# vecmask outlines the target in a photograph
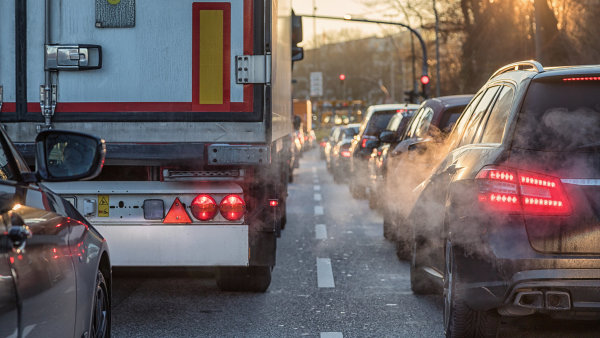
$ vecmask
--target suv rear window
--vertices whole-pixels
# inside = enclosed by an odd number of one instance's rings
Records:
[[[543,151],[580,151],[584,152],[597,150],[600,142],[600,95],[600,81],[565,82],[561,80],[549,82],[533,82],[529,88],[520,113],[513,143],[513,147]]]
[[[369,122],[367,129],[364,134],[368,136],[373,136],[384,130],[387,126],[390,120],[396,112],[394,109],[389,111],[379,111],[374,113]]]

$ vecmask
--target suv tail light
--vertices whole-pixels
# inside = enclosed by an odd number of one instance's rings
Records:
[[[210,220],[214,218],[217,212],[217,205],[214,199],[210,195],[202,194],[195,197],[191,204],[191,211],[193,216],[197,219],[201,221],[206,221]]]
[[[245,212],[246,206],[244,200],[238,195],[233,194],[227,196],[223,198],[220,205],[220,209],[221,215],[225,218],[230,221],[235,221],[240,220],[243,216]]]
[[[567,215],[571,213],[571,208],[565,191],[560,179],[542,174],[517,169],[494,167],[484,167],[475,178],[479,183],[479,201],[495,210],[517,213],[545,215]]]
[[[368,139],[367,137],[363,137],[361,143],[361,148],[366,148],[366,144]]]

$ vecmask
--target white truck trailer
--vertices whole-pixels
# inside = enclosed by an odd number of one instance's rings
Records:
[[[19,0],[0,1],[0,122],[33,166],[33,141],[38,131],[50,128],[86,132],[107,140],[107,155],[103,173],[93,181],[48,185],[72,203],[107,239],[114,267],[216,267],[217,283],[222,290],[264,291],[268,288],[276,256],[276,240],[284,224],[290,158],[292,53],[297,60],[303,52],[294,46],[301,38],[301,22],[292,13],[290,0],[231,0],[213,1],[191,0]]]

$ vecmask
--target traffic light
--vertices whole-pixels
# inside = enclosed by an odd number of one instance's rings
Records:
[[[425,74],[421,76],[420,81],[422,85],[422,96],[425,100],[428,96],[428,91],[430,80],[429,76]]]

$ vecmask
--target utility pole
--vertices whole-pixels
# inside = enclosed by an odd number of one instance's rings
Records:
[[[313,39],[316,62],[315,63],[317,67],[317,70],[320,70],[320,52],[318,49],[317,35],[316,22],[316,18],[313,18]],[[316,11],[317,9],[316,4],[316,0],[312,0],[313,16],[316,16]]]
[[[433,0],[433,9],[435,17],[435,34],[436,56],[436,95],[438,98],[441,94],[440,93],[441,88],[440,69],[439,45],[439,19],[438,12],[436,6],[436,0]]]

